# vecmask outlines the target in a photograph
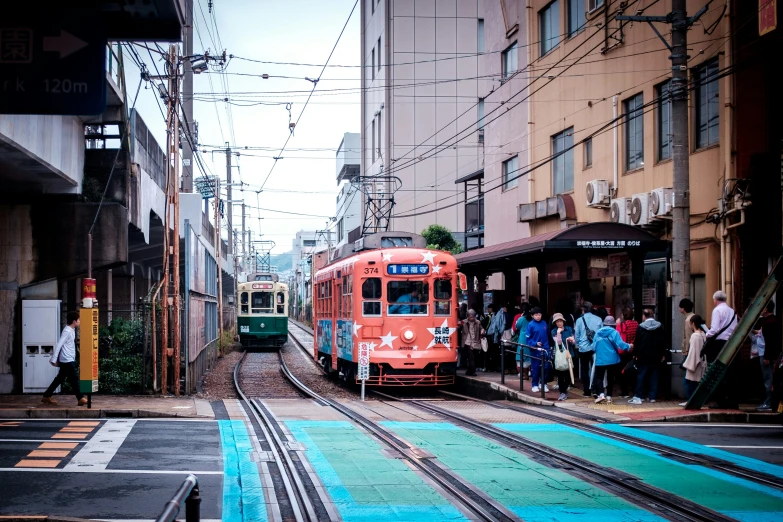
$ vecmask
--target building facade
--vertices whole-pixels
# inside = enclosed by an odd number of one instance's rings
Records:
[[[482,168],[481,144],[476,129],[478,119],[480,88],[478,56],[483,26],[479,18],[486,2],[479,0],[361,0],[361,35],[362,71],[361,120],[362,150],[361,171],[364,176],[397,176],[401,183],[386,180],[377,189],[383,199],[393,194],[395,202],[389,229],[418,233],[431,224],[437,223],[447,227],[461,238],[464,231],[464,206],[458,203],[459,190],[454,181]]]

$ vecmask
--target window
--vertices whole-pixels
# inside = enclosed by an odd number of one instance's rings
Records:
[[[378,72],[380,72],[382,63],[381,56],[382,56],[381,45],[381,37],[379,37],[377,41],[377,48],[378,52],[377,67]]]
[[[429,287],[426,281],[390,281],[387,283],[388,315],[428,315],[427,304],[429,301]]]
[[[217,321],[218,309],[216,302],[207,302],[204,303],[205,308],[204,309],[205,316],[204,325],[204,340],[206,343],[210,343],[217,339],[218,335]]]
[[[542,57],[558,45],[560,40],[560,32],[559,19],[560,15],[559,6],[559,0],[555,0],[539,12],[540,37],[541,53]]]
[[[696,86],[695,117],[695,145],[697,149],[709,146],[718,143],[719,139],[719,99],[718,62],[715,60],[695,70],[694,74]]]
[[[371,75],[372,79],[375,79],[375,66],[376,62],[375,57],[375,48],[372,49],[372,53],[371,64],[372,62],[371,69]]]
[[[315,247],[316,245],[316,240],[310,240],[307,239],[303,240],[303,246],[306,247]]]
[[[502,79],[506,79],[516,72],[518,67],[518,46],[516,41],[512,45],[502,52]]]
[[[588,11],[593,11],[604,5],[604,0],[588,0]]]
[[[377,120],[377,152],[379,159],[382,158],[381,152],[382,142],[382,116],[380,112],[378,113]]]
[[[273,292],[253,292],[251,298],[251,313],[255,314],[258,313],[267,313],[272,311],[273,307]]]
[[[555,195],[573,191],[574,185],[574,160],[573,151],[574,129],[572,127],[552,137],[552,152],[554,157],[552,162],[553,188],[553,195]]]
[[[670,159],[672,155],[672,126],[671,115],[672,105],[670,95],[670,81],[661,84],[656,87],[656,95],[658,99],[656,129],[657,151],[657,160],[660,161]]]
[[[518,184],[517,172],[518,168],[518,157],[516,156],[502,163],[503,191],[516,187]]]
[[[205,293],[213,296],[217,295],[218,282],[217,271],[217,264],[215,260],[205,248]]]
[[[365,316],[380,316],[381,314],[382,306],[380,300],[381,299],[382,285],[380,278],[367,278],[362,284],[363,314]]]
[[[585,26],[586,22],[585,0],[567,0],[568,37],[572,36]]]
[[[478,129],[483,129],[484,125],[485,111],[485,102],[484,98],[479,98],[478,103]]]
[[[644,159],[643,111],[642,107],[643,103],[643,97],[641,93],[624,101],[625,123],[626,172],[642,167],[644,164],[643,157]]]
[[[372,158],[372,163],[376,162],[375,161],[375,145],[376,135],[375,137],[376,128],[375,119],[373,119],[372,122],[372,130],[371,134],[372,138],[371,150]]]
[[[244,314],[248,314],[248,292],[242,292],[240,298],[241,307],[241,311],[240,313]]]
[[[285,294],[282,292],[278,292],[277,295],[277,313],[280,314],[284,314],[285,312]]]
[[[484,19],[478,19],[477,26],[477,49],[478,53],[483,53],[485,49],[484,44]]]
[[[584,142],[583,146],[584,148],[584,167],[587,168],[591,167],[593,161],[592,138],[587,138]]]
[[[440,315],[449,316],[451,311],[452,281],[447,279],[437,279],[434,283],[434,296],[435,300],[434,305],[434,315],[438,316]]]

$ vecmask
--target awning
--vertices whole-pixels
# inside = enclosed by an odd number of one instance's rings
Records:
[[[458,184],[475,180],[484,177],[484,169],[482,168],[472,173],[459,178],[455,182],[455,184]]]
[[[648,252],[666,251],[669,242],[661,240],[639,227],[610,222],[597,222],[584,224],[473,250],[456,255],[455,257],[462,271],[478,270],[485,271],[500,270],[512,264],[519,268],[533,267],[542,262],[558,261],[589,255],[603,255],[618,252],[636,253],[642,255]]]

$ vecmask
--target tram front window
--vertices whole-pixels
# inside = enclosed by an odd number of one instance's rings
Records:
[[[285,312],[284,306],[285,298],[284,293],[282,292],[278,292],[277,295],[277,313],[280,314],[284,314]]]
[[[252,292],[251,313],[271,313],[273,310],[273,294],[270,292]]]
[[[240,297],[241,307],[241,313],[244,314],[248,314],[248,301],[249,297],[248,296],[248,292],[242,292]]]
[[[387,285],[388,307],[388,315],[428,315],[429,287],[426,282],[418,281],[389,281]]]
[[[452,280],[443,279],[441,280],[435,280],[434,285],[434,315],[439,316],[448,316],[451,314]]]

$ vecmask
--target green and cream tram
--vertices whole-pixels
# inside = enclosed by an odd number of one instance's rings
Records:
[[[264,273],[249,274],[247,282],[238,283],[239,311],[237,322],[239,338],[243,348],[259,348],[280,347],[286,342],[288,333],[288,285],[279,282],[278,274]]]

